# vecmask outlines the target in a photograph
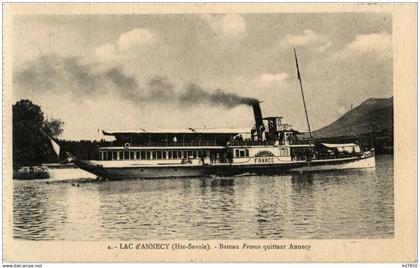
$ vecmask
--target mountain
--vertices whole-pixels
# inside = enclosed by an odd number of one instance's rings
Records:
[[[374,133],[378,135],[381,133],[393,131],[393,97],[389,98],[371,98],[365,101],[355,108],[345,114],[329,125],[313,132],[314,138],[322,138],[341,137],[358,136],[370,133]]]

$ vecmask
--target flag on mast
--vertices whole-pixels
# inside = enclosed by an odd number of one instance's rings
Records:
[[[50,139],[52,147],[53,147],[53,149],[57,156],[58,158],[60,155],[60,148],[59,144],[56,143],[52,138],[48,137]]]
[[[50,140],[52,147],[58,158],[59,158],[60,154],[60,145],[56,142],[48,135],[41,129],[39,130]]]

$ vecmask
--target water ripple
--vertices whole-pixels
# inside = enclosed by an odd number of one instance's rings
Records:
[[[378,156],[376,170],[360,170],[277,176],[240,176],[229,178],[173,179],[111,181],[98,182],[87,179],[54,180],[14,181],[13,210],[14,230],[14,238],[32,240],[98,240],[117,239],[121,240],[146,239],[297,239],[307,238],[316,239],[341,238],[392,238],[394,233],[393,156]]]

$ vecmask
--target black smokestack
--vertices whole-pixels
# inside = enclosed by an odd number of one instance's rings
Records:
[[[252,105],[254,114],[256,131],[257,131],[258,140],[261,141],[262,139],[262,133],[264,130],[263,119],[261,110],[260,105],[258,101],[256,101],[252,103]]]

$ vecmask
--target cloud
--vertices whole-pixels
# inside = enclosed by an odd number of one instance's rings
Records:
[[[118,57],[129,56],[134,52],[137,53],[143,49],[145,49],[149,47],[157,41],[155,35],[150,30],[139,28],[137,28],[121,34],[118,39],[116,43],[106,43],[100,46],[95,49],[95,57],[101,61],[108,61],[117,59]]]
[[[324,35],[317,34],[317,33],[312,30],[306,29],[308,30],[304,30],[303,34],[294,35],[290,34],[287,34],[284,39],[280,42],[280,46],[288,48],[293,47],[311,47],[315,48],[318,52],[322,53],[331,46],[332,42]]]
[[[109,60],[113,58],[116,55],[117,51],[117,47],[115,44],[107,43],[103,45],[97,48],[96,47],[95,54],[96,56],[101,59],[105,60]]]
[[[155,36],[149,31],[145,29],[142,29],[138,28],[122,34],[121,34],[117,42],[118,50],[121,51],[125,51],[133,49],[138,48],[152,44],[155,42]]]
[[[283,73],[273,74],[266,73],[258,76],[254,81],[255,85],[259,87],[266,87],[283,85],[285,83],[289,76],[287,73]]]
[[[244,18],[238,14],[228,14],[223,16],[217,15],[211,15],[207,14],[202,16],[202,17],[209,25],[216,34],[224,36],[230,38],[239,38],[244,37],[247,33],[247,24]]]
[[[363,55],[375,53],[379,57],[385,59],[392,57],[392,36],[386,32],[381,33],[376,33],[360,35],[356,36],[355,40],[345,46],[342,50],[335,53],[334,56],[339,59],[345,59],[360,55]]]

